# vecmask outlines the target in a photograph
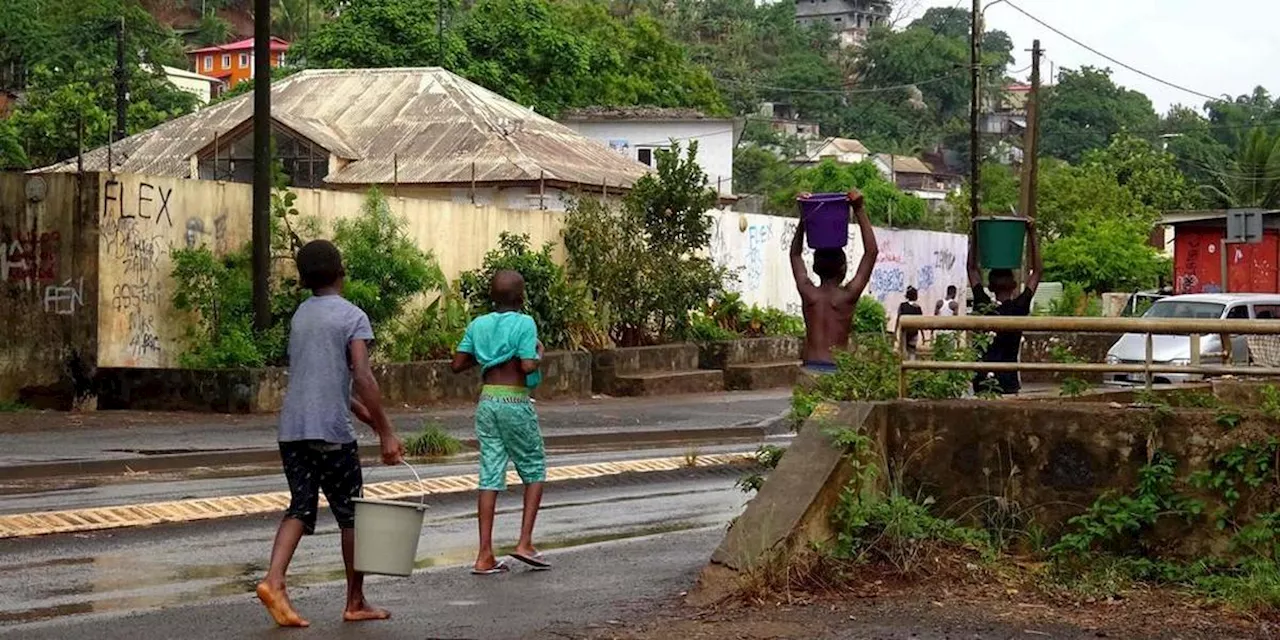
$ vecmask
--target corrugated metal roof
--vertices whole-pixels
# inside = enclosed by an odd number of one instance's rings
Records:
[[[354,160],[325,179],[333,184],[390,184],[398,168],[398,183],[440,185],[475,182],[487,183],[548,181],[587,186],[630,187],[649,168],[522,106],[438,67],[391,69],[307,70],[272,84],[272,114],[279,121],[337,156]],[[114,144],[114,171],[190,178],[190,157],[251,118],[253,95],[249,93],[169,122]],[[106,170],[107,148],[85,153],[84,166],[89,171]],[[75,171],[75,158],[38,171]]]
[[[690,108],[671,108],[638,106],[634,107],[611,107],[595,106],[582,108],[564,110],[559,117],[561,121],[596,121],[605,120],[660,121],[683,120],[719,120],[723,118],[712,118],[698,110]]]

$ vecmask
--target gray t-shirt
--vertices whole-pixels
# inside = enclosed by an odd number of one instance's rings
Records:
[[[356,441],[350,413],[352,389],[352,374],[349,361],[349,343],[354,340],[372,341],[374,337],[368,317],[362,310],[339,295],[328,295],[308,298],[299,306],[292,319],[289,340],[289,381],[279,425],[279,442],[314,440],[343,444]]]

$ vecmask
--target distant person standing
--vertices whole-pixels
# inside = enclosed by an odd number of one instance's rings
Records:
[[[1041,279],[1042,265],[1034,221],[1028,218],[1026,225],[1028,271],[1024,289],[1019,293],[1017,280],[1012,269],[992,269],[988,276],[989,287],[995,296],[995,303],[983,288],[978,260],[979,250],[976,223],[971,228],[969,253],[967,265],[969,281],[973,291],[974,314],[979,315],[1030,316],[1033,299]],[[982,361],[996,363],[1018,363],[1022,331],[996,332],[990,344],[983,350]],[[1016,394],[1020,389],[1020,380],[1016,371],[1001,372],[978,372],[973,382],[975,394],[992,389],[1004,395]]]
[[[900,324],[902,316],[923,316],[923,311],[918,302],[918,290],[914,287],[907,287],[905,294],[906,300],[899,305],[895,324]],[[907,358],[911,360],[916,359],[918,349],[919,335],[919,330],[909,330],[901,337],[904,341]],[[895,325],[895,335],[898,329]]]
[[[793,276],[801,298],[806,332],[803,351],[804,368],[811,373],[830,373],[835,371],[834,350],[848,348],[857,301],[869,282],[878,254],[874,231],[865,208],[862,194],[854,190],[848,193],[848,201],[858,222],[863,248],[863,255],[853,278],[846,285],[847,263],[843,249],[819,249],[814,252],[813,272],[819,279],[819,285],[813,284],[803,259],[805,224],[803,216],[798,224],[790,249],[790,258]]]
[[[938,300],[935,305],[935,310],[934,315],[948,317],[959,315],[959,304],[956,298],[958,294],[958,288],[954,285],[949,285],[946,290],[946,296],[944,300]]]

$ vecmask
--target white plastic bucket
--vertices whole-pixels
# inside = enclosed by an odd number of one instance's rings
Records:
[[[416,555],[425,513],[425,486],[421,503],[417,503],[359,498],[355,499],[355,570],[362,573],[407,577],[411,575],[415,567]],[[405,462],[421,485],[421,479],[411,465]]]

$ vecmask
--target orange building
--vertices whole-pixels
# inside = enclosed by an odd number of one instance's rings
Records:
[[[228,89],[243,81],[253,79],[254,39],[250,38],[236,42],[197,49],[187,52],[191,59],[194,71],[200,74],[218,79],[222,82],[222,90]],[[279,67],[284,63],[285,53],[289,47],[289,43],[279,38],[272,36],[270,44],[270,63],[272,68]]]

